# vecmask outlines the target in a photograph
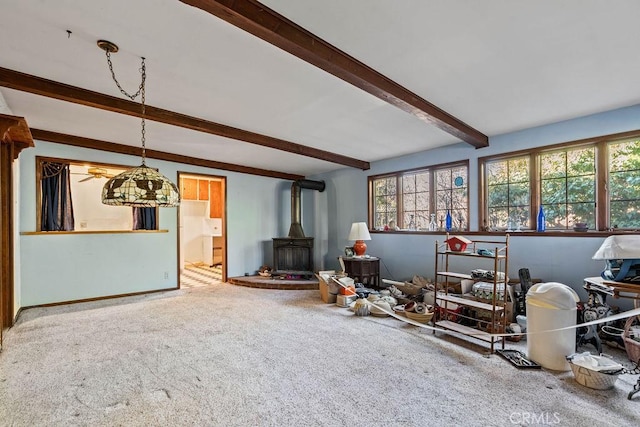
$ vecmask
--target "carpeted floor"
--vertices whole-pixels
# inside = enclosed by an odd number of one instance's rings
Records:
[[[486,356],[486,347],[467,344],[458,338],[408,325],[392,318],[356,317],[349,310],[321,303],[318,291],[290,291],[255,289],[216,283],[209,286],[89,303],[24,310],[15,326],[8,331],[0,358],[0,426],[140,426],[423,426],[428,425],[501,426],[538,424],[577,426],[628,426],[640,424],[640,396],[629,402],[626,397],[638,377],[629,375],[620,376],[613,390],[590,390],[576,383],[571,373],[517,370],[497,355]],[[625,354],[619,351],[613,355],[622,362]],[[509,346],[522,348],[523,342]]]

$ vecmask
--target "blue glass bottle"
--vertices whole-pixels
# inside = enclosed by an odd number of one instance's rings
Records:
[[[540,206],[538,215],[537,220],[537,232],[544,232],[546,228],[546,224],[544,211],[542,206]]]
[[[445,222],[445,227],[446,231],[451,231],[452,225],[452,218],[449,210],[447,210]]]

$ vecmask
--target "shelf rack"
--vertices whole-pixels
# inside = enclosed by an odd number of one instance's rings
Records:
[[[453,331],[489,343],[491,354],[495,349],[495,344],[500,342],[503,350],[505,346],[505,337],[494,337],[491,333],[501,333],[505,331],[507,324],[506,310],[508,290],[508,254],[509,234],[505,235],[504,239],[492,240],[471,240],[464,251],[458,252],[449,249],[448,240],[454,236],[447,233],[445,242],[435,242],[435,260],[436,284],[434,292],[434,301],[438,308],[435,325],[445,329]],[[450,279],[466,279],[486,282],[492,284],[491,299],[487,302],[460,295],[453,295],[449,293]],[[457,272],[453,260],[460,257],[477,259],[478,268],[492,264],[493,270],[493,280],[473,278],[471,274]],[[439,291],[439,283],[443,284],[443,290]],[[500,291],[502,285],[502,295],[498,297]]]

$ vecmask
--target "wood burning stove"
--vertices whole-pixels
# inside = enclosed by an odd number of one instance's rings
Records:
[[[301,224],[301,189],[303,188],[316,190],[321,192],[325,190],[325,185],[324,181],[299,180],[292,182],[291,193],[291,224],[288,237],[273,238],[274,270],[273,274],[288,274],[294,276],[312,277],[314,269],[313,260],[313,254],[314,238],[310,237],[305,237]]]
[[[273,238],[274,268],[275,272],[284,272],[292,274],[305,274],[303,275],[313,274],[313,254],[314,238],[309,238],[305,237],[299,238],[294,238],[286,237],[284,238]]]

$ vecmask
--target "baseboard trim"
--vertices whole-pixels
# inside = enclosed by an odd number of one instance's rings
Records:
[[[20,315],[23,310],[23,307],[20,307],[16,313],[13,319],[13,321],[12,326],[16,324]]]
[[[179,286],[176,287],[159,289],[155,290],[145,291],[130,293],[120,294],[98,297],[82,299],[43,304],[36,305],[23,307],[20,308],[19,312],[25,309],[37,308],[46,307],[51,307],[55,306],[72,304],[89,302],[112,299],[119,298],[142,295],[147,294],[170,291],[179,290]],[[17,315],[16,318],[17,321]]]

